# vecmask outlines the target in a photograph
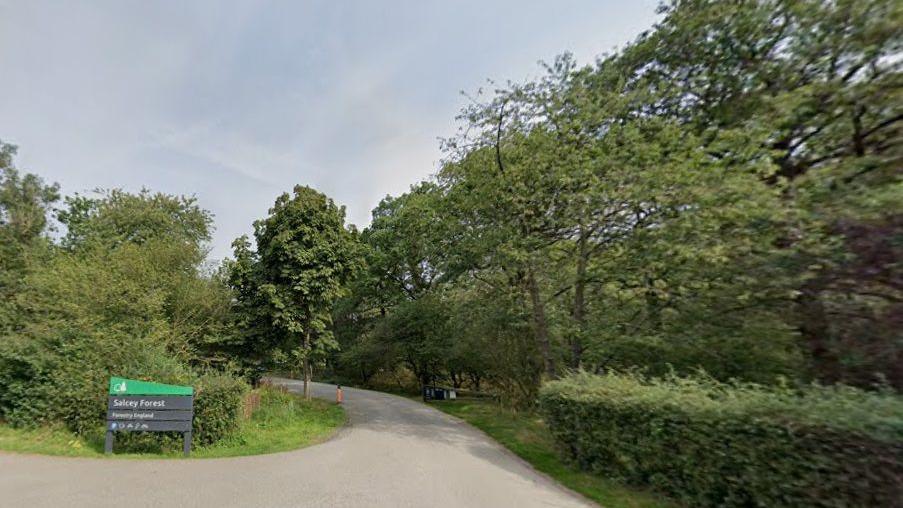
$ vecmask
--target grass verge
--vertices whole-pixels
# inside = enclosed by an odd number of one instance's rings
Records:
[[[606,508],[635,508],[674,507],[674,503],[648,492],[632,489],[613,481],[581,471],[564,461],[557,452],[555,444],[541,419],[530,413],[507,411],[490,402],[462,400],[452,401],[433,401],[431,405],[447,413],[460,418],[480,429],[537,469],[553,478],[563,485],[595,501]]]
[[[319,443],[329,438],[344,424],[346,417],[343,409],[335,404],[315,399],[308,402],[296,395],[273,389],[262,390],[261,407],[228,438],[209,446],[192,448],[191,458],[212,458],[264,454],[291,450]],[[86,438],[80,437],[65,429],[59,428],[18,429],[0,423],[0,450],[14,452],[79,457],[109,457],[103,454],[103,434],[100,428],[97,433]],[[140,453],[125,451],[112,454],[116,458],[181,458],[181,440],[173,439],[171,445]]]

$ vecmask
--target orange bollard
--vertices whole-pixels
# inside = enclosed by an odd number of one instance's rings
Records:
[[[342,404],[343,402],[343,392],[341,386],[337,385],[336,390],[336,403],[338,404]]]

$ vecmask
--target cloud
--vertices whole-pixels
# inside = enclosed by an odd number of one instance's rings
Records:
[[[172,193],[194,195],[215,214],[217,229],[212,247],[213,258],[228,256],[231,239],[250,230],[254,220],[263,216],[277,195],[297,184],[313,185],[347,207],[349,220],[361,226],[369,222],[369,211],[387,194],[397,194],[436,171],[440,153],[437,138],[455,133],[454,117],[464,101],[457,92],[476,90],[488,78],[521,80],[541,73],[536,62],[570,49],[582,62],[629,40],[654,22],[655,1],[635,2],[581,0],[558,3],[404,1],[391,3],[361,1],[267,2],[57,2],[0,2],[0,139],[20,144],[20,166],[61,184],[67,193],[100,187],[149,188]]]
[[[171,126],[151,135],[144,149],[150,151],[160,150],[169,151],[205,162],[212,166],[232,173],[236,176],[243,177],[257,184],[272,186],[277,185],[278,181],[273,175],[287,173],[299,163],[292,153],[283,151],[281,147],[262,145],[240,133],[224,129],[217,121],[206,121],[184,127]]]

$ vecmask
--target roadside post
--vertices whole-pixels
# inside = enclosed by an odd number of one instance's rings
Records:
[[[186,457],[190,454],[191,445],[194,395],[192,387],[140,381],[116,377],[111,377],[109,386],[108,407],[106,422],[105,453],[111,455],[116,432],[180,432],[183,436],[183,452]]]
[[[342,404],[343,402],[343,391],[341,386],[337,384],[336,391],[336,403],[338,404]]]

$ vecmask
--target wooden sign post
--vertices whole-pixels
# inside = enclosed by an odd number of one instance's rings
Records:
[[[114,377],[110,379],[105,443],[105,453],[112,453],[115,432],[179,432],[183,434],[183,451],[186,456],[190,454],[191,444],[194,395],[192,387],[147,382]]]

